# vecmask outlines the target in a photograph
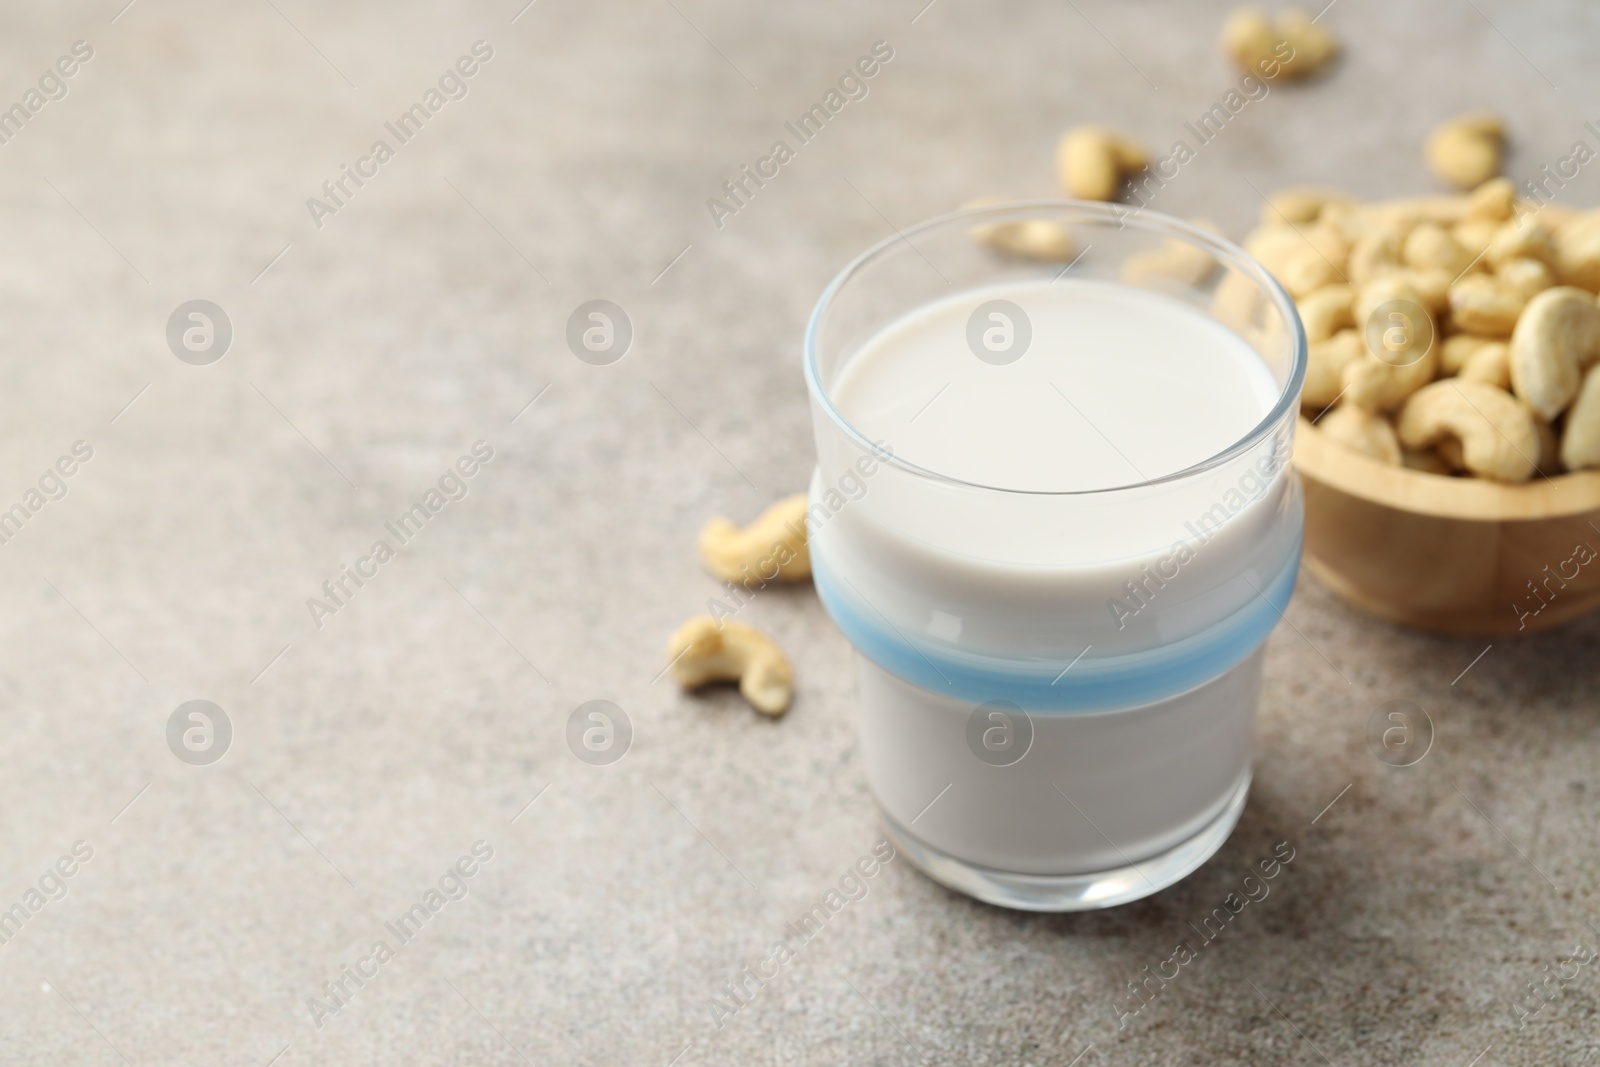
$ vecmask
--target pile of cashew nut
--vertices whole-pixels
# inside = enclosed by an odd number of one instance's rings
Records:
[[[1295,299],[1307,334],[1310,361],[1301,404],[1323,434],[1382,462],[1443,475],[1465,474],[1512,483],[1600,465],[1600,214],[1519,199],[1509,179],[1491,177],[1466,194],[1359,204],[1337,193],[1297,188],[1271,197],[1245,247],[1266,265]],[[1452,129],[1488,129],[1482,117]]]
[[[737,682],[742,695],[757,711],[776,718],[787,710],[793,698],[793,669],[775,641],[755,628],[725,616],[739,610],[757,590],[772,582],[789,583],[809,580],[811,571],[806,531],[806,494],[796,494],[771,506],[749,525],[742,528],[725,518],[714,518],[703,528],[699,541],[700,556],[707,570],[724,581],[727,597],[714,607],[720,614],[694,617],[680,627],[669,641],[667,652],[671,673],[685,691],[720,682]]]
[[[1424,143],[1422,155],[1437,177],[1462,193],[1364,204],[1328,189],[1289,189],[1270,198],[1244,247],[1270,270],[1295,300],[1306,331],[1310,354],[1301,405],[1324,435],[1379,461],[1440,475],[1470,475],[1509,483],[1600,466],[1600,210],[1581,212],[1555,203],[1519,198],[1511,181],[1500,176],[1506,131],[1499,115],[1476,111],[1439,123]],[[1340,44],[1318,20],[1292,10],[1273,19],[1248,8],[1232,15],[1221,31],[1222,48],[1242,70],[1269,78],[1305,79],[1328,68]],[[1100,124],[1069,129],[1058,144],[1057,169],[1063,190],[1079,199],[1115,200],[1149,164],[1150,154],[1130,136]],[[977,226],[973,235],[1004,255],[1047,262],[1072,262],[1079,244],[1063,224],[1045,218]],[[1199,286],[1216,266],[1205,252],[1175,242],[1175,247],[1126,261],[1123,280],[1139,285],[1163,275]],[[1219,286],[1219,305],[1230,296]]]
[[[1468,475],[1514,483],[1600,465],[1600,210],[1582,212],[1554,203],[1519,198],[1511,181],[1500,176],[1504,126],[1492,113],[1473,113],[1444,121],[1427,140],[1423,155],[1441,179],[1468,192],[1365,203],[1325,189],[1293,188],[1270,197],[1244,247],[1267,267],[1296,301],[1310,350],[1301,406],[1325,435],[1379,461],[1441,475]],[[1069,130],[1058,148],[1059,174],[1068,193],[1084,199],[1114,199],[1128,177],[1147,166],[1148,154],[1127,136],[1100,125]],[[1063,224],[1045,218],[978,226],[973,235],[1004,255],[1047,262],[1071,262],[1079,244]],[[1123,280],[1140,285],[1161,274],[1197,286],[1216,268],[1213,258],[1197,248],[1176,241],[1173,248],[1128,259]],[[1278,33],[1252,15],[1231,22],[1224,40],[1241,63],[1252,53],[1248,41]],[[1318,48],[1319,64],[1337,49],[1326,41]]]

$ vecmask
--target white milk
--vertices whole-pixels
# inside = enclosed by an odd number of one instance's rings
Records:
[[[1031,344],[1017,361],[999,366],[977,359],[967,342],[967,319],[979,301],[969,294],[921,308],[881,331],[842,369],[831,391],[842,414],[870,438],[889,440],[900,458],[945,476],[996,488],[1055,492],[1114,488],[1166,476],[1219,453],[1247,435],[1271,409],[1281,390],[1260,358],[1235,334],[1195,308],[1149,291],[1099,282],[1041,281],[983,291],[984,299],[1008,299],[1022,308],[1033,327]]]
[[[1013,493],[987,493],[879,464],[842,508],[824,503],[855,455],[819,431],[819,467],[812,488],[812,551],[828,607],[857,645],[864,755],[873,790],[896,829],[966,864],[1025,875],[1070,875],[1106,871],[1161,855],[1225,821],[1207,854],[1227,835],[1248,782],[1261,654],[1254,647],[1152,700],[1135,693],[1153,674],[1127,665],[1225,629],[1218,620],[1266,613],[1265,591],[1291,581],[1299,534],[1299,495],[1276,453],[1253,467],[1167,483],[1158,481],[1213,457],[1248,436],[1276,404],[1282,389],[1254,349],[1209,316],[1171,297],[1100,281],[1023,282],[962,294],[918,309],[865,340],[828,390],[846,421],[908,463],[947,478]],[[1052,696],[1097,674],[1129,678],[1135,698],[1067,708],[1028,706],[1033,746],[1012,766],[991,767],[970,750],[966,725],[982,694],[941,692],[958,662],[1033,672]],[[1033,338],[1017,361],[997,366],[977,357],[968,343],[968,320],[979,303],[1005,299],[1025,309]],[[907,669],[925,674],[914,685],[877,665],[858,636],[861,626],[912,647]],[[1051,687],[1050,677],[1082,652],[1084,656]]]

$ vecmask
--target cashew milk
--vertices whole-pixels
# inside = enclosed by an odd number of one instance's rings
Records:
[[[810,521],[818,591],[856,649],[866,771],[891,828],[926,869],[950,859],[979,868],[1043,878],[1125,869],[1130,880],[1151,856],[1196,866],[1227,837],[1248,788],[1261,644],[1288,598],[1298,560],[1301,508],[1281,435],[1198,474],[1180,474],[1243,443],[1277,405],[1284,389],[1251,344],[1204,312],[1171,296],[1106,282],[1066,279],[1019,282],[961,292],[913,311],[863,339],[827,389],[839,416],[894,459],[839,445],[821,426]]]

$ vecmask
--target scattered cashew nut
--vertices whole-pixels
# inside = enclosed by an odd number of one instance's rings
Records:
[[[1600,359],[1600,306],[1593,295],[1574,287],[1563,286],[1544,290],[1529,301],[1511,336],[1509,359],[1514,394],[1547,420],[1554,419],[1578,393],[1582,370]]]
[[[1507,392],[1476,381],[1442,380],[1423,387],[1407,400],[1398,418],[1397,433],[1402,447],[1411,450],[1425,449],[1453,438],[1460,443],[1462,465],[1476,475],[1512,483],[1525,481],[1534,473],[1540,444],[1535,415]]]
[[[793,693],[793,671],[787,659],[772,640],[757,630],[733,620],[718,621],[703,615],[685,623],[671,638],[667,649],[673,675],[683,689],[692,690],[714,682],[738,680],[740,692],[755,709],[769,716],[780,716],[790,705]]]
[[[1301,11],[1285,11],[1274,21],[1255,9],[1241,9],[1229,17],[1222,30],[1221,44],[1244,72],[1270,78],[1281,77],[1292,79],[1307,77],[1317,73],[1338,53],[1338,42],[1330,32]]]
[[[1131,140],[1108,128],[1097,126],[1079,126],[1068,131],[1058,144],[1058,169],[1063,187],[1070,196],[1085,200],[1110,201],[1116,198],[1121,182],[1126,178],[1148,167],[1148,154]]]
[[[1161,248],[1132,255],[1125,260],[1121,269],[1122,280],[1130,284],[1148,286],[1162,282],[1176,281],[1189,286],[1201,286],[1217,268],[1216,258],[1199,246],[1177,239],[1167,239]],[[1207,220],[1195,219],[1194,224],[1204,230],[1220,235],[1218,228]]]
[[[1267,304],[1263,292],[1253,278],[1235,269],[1230,268],[1224,272],[1215,289],[1211,303],[1212,313],[1222,322],[1230,326],[1242,335],[1248,335],[1254,330],[1259,329]]]
[[[1130,284],[1145,286],[1164,281],[1176,281],[1192,286],[1200,286],[1215,269],[1216,261],[1209,253],[1185,242],[1173,240],[1166,248],[1130,256],[1124,263],[1121,270],[1122,280]]]
[[[1503,124],[1499,117],[1491,113],[1480,112],[1458,116],[1438,125],[1429,136],[1425,145],[1425,155],[1430,166],[1441,179],[1459,188],[1472,190],[1500,173],[1504,134]]]
[[[1031,218],[1015,221],[987,224],[972,228],[973,235],[997,250],[1008,255],[1040,262],[1055,263],[1071,261],[1076,251],[1073,239],[1065,225],[1048,219]]]
[[[699,550],[704,566],[720,579],[741,584],[804,580],[810,576],[811,568],[806,536],[807,495],[802,493],[788,497],[769,507],[750,525],[741,529],[726,518],[718,517],[707,523],[699,536]]]

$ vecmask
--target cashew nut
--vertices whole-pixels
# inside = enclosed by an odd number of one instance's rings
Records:
[[[1255,9],[1241,9],[1236,11],[1225,21],[1221,33],[1221,45],[1245,73],[1257,74],[1274,60],[1273,49],[1280,40],[1267,16]]]
[[[1514,258],[1502,262],[1494,271],[1497,281],[1510,290],[1528,300],[1538,293],[1556,285],[1556,279],[1549,266],[1540,260],[1532,258]]]
[[[1338,52],[1338,43],[1331,33],[1299,10],[1281,13],[1275,22],[1254,9],[1242,9],[1234,13],[1224,25],[1221,37],[1223,47],[1245,73],[1294,79],[1311,76],[1323,68]]]
[[[1351,286],[1340,284],[1325,286],[1306,295],[1297,301],[1297,306],[1305,331],[1308,344],[1315,344],[1331,338],[1338,330],[1352,327],[1356,325],[1352,310],[1355,291]]]
[[[1402,259],[1407,266],[1415,268],[1439,268],[1448,273],[1447,284],[1467,269],[1474,257],[1449,231],[1437,223],[1428,222],[1417,225],[1404,240]]]
[[[1402,237],[1397,227],[1386,226],[1369,231],[1355,241],[1349,256],[1346,272],[1352,284],[1359,286],[1365,284],[1383,273],[1400,267],[1403,253]]]
[[[1425,145],[1425,155],[1434,172],[1443,180],[1462,189],[1473,189],[1499,175],[1504,134],[1503,125],[1498,116],[1490,113],[1473,113],[1455,117],[1437,126],[1429,136]]]
[[[1115,200],[1122,180],[1148,167],[1148,156],[1141,147],[1113,130],[1097,126],[1078,126],[1067,132],[1058,144],[1058,170],[1063,187],[1069,195],[1080,199],[1102,201]]]
[[[1075,248],[1071,235],[1064,225],[1047,219],[1035,218],[974,227],[973,234],[1000,252],[1017,257],[1048,263],[1067,262],[1074,258]]]
[[[1489,243],[1484,254],[1484,260],[1491,266],[1498,269],[1505,261],[1518,258],[1533,258],[1552,266],[1557,265],[1558,257],[1554,235],[1537,219],[1503,222]]]
[[[773,581],[802,581],[811,575],[811,568],[806,536],[807,495],[802,493],[788,497],[767,508],[753,523],[742,529],[727,519],[718,516],[707,523],[699,536],[699,550],[703,563],[715,576],[726,581],[749,585]]]
[[[1433,380],[1437,369],[1437,345],[1430,345],[1422,355],[1411,362],[1397,365],[1378,358],[1367,350],[1363,341],[1363,356],[1344,367],[1343,376],[1347,402],[1374,412],[1387,412],[1399,406],[1410,396]]]
[[[1317,221],[1327,207],[1334,204],[1348,204],[1352,201],[1348,195],[1338,191],[1315,187],[1294,187],[1278,191],[1268,198],[1268,203],[1262,206],[1260,221],[1262,226],[1274,226],[1286,221],[1292,224],[1305,224]]]
[[[1426,221],[1449,226],[1467,219],[1471,202],[1469,197],[1456,194],[1433,194],[1398,199],[1370,205],[1369,209],[1379,221],[1407,228]]]
[[[1420,304],[1434,316],[1441,315],[1449,309],[1449,289],[1455,276],[1440,267],[1412,268],[1407,267],[1379,276],[1379,280],[1392,279],[1396,282],[1408,284],[1420,299]]]
[[[1285,264],[1284,273],[1278,276],[1291,295],[1303,295],[1321,287],[1345,280],[1338,267],[1314,249],[1307,249],[1306,253],[1295,257]]]
[[[1401,465],[1401,449],[1393,427],[1384,417],[1370,413],[1355,405],[1345,404],[1334,408],[1322,417],[1317,425],[1324,434],[1357,451],[1390,465]]]
[[[1292,79],[1309,77],[1321,71],[1338,53],[1339,43],[1331,32],[1300,10],[1291,10],[1280,13],[1275,24],[1278,35],[1292,47],[1294,53],[1283,62],[1280,76]]]
[[[1434,379],[1438,364],[1437,330],[1424,304],[1424,297],[1406,280],[1392,276],[1383,276],[1358,289],[1353,309],[1357,325],[1363,336],[1361,357],[1345,366],[1342,376],[1348,402],[1372,412],[1388,411],[1397,407],[1412,393]],[[1416,309],[1415,314],[1406,310],[1392,326],[1398,330],[1397,342],[1390,342],[1390,323],[1382,323],[1384,349],[1379,353],[1366,338],[1371,318],[1383,305],[1397,301]],[[1417,316],[1426,318],[1426,323],[1414,321]]]
[[[1476,349],[1460,368],[1459,375],[1460,379],[1480,382],[1491,385],[1510,392],[1511,382],[1508,346],[1502,342],[1487,342]]]
[[[1295,227],[1287,224],[1277,223],[1258,227],[1244,239],[1243,248],[1275,274],[1284,261],[1307,250],[1308,244]]]
[[[1357,290],[1352,310],[1357,328],[1365,329],[1372,314],[1383,304],[1400,301],[1428,310],[1429,299],[1410,278],[1395,272],[1382,275],[1363,284]]]
[[[1331,222],[1327,223],[1319,222],[1303,229],[1302,234],[1306,242],[1341,273],[1348,260],[1353,244],[1340,228]]]
[[[1530,299],[1511,337],[1509,359],[1514,394],[1546,419],[1554,419],[1578,392],[1582,370],[1600,359],[1600,308],[1593,295],[1572,286],[1549,288]]]
[[[1497,222],[1512,218],[1516,211],[1517,200],[1513,183],[1510,178],[1501,177],[1484,182],[1471,193],[1467,210],[1468,220]]]
[[[1336,199],[1325,204],[1316,219],[1320,224],[1335,227],[1352,245],[1361,238],[1374,232],[1387,229],[1389,224],[1376,218],[1368,206]]]
[[[1260,228],[1246,240],[1245,249],[1262,262],[1292,296],[1301,297],[1319,288],[1345,280],[1337,261],[1342,261],[1348,252],[1341,234],[1330,226],[1302,231],[1287,225]]]
[[[1527,480],[1534,473],[1540,444],[1535,415],[1507,392],[1482,383],[1447,379],[1424,386],[1409,398],[1400,412],[1397,428],[1400,443],[1405,449],[1420,450],[1453,438],[1460,443],[1462,465],[1476,475],[1513,483]]]
[[[1451,233],[1473,258],[1472,269],[1488,269],[1482,257],[1501,226],[1501,222],[1482,218],[1471,218],[1455,225],[1452,229]]]
[[[1361,333],[1353,329],[1342,329],[1328,339],[1310,344],[1308,348],[1307,370],[1302,391],[1302,407],[1309,410],[1320,410],[1337,401],[1345,389],[1344,368],[1368,355]]]
[[[1535,463],[1535,472],[1551,477],[1560,471],[1559,440],[1552,425],[1534,415],[1534,421],[1539,443]],[[1445,438],[1439,442],[1435,450],[1452,471],[1470,473],[1466,466],[1460,442],[1454,438]]]
[[[1575,218],[1557,230],[1557,266],[1562,283],[1595,292],[1600,291],[1600,210]]]
[[[1469,334],[1457,334],[1445,339],[1441,348],[1440,361],[1440,372],[1445,375],[1458,374],[1477,352],[1486,346],[1504,343],[1495,339]]]
[[[1600,365],[1590,369],[1585,376],[1576,398],[1566,417],[1565,429],[1560,448],[1560,460],[1567,469],[1575,470],[1600,467]]]
[[[732,620],[717,621],[703,616],[688,621],[672,636],[667,649],[673,675],[683,689],[692,690],[714,682],[738,680],[741,694],[759,711],[770,716],[781,715],[789,706],[793,693],[793,673],[787,658],[769,638],[755,629]]]
[[[1242,334],[1247,335],[1260,328],[1267,303],[1259,286],[1253,279],[1238,271],[1230,268],[1224,272],[1216,287],[1211,304],[1213,315]]]
[[[1470,273],[1459,279],[1450,289],[1448,294],[1452,324],[1461,331],[1496,338],[1510,337],[1528,301],[1527,296],[1490,274]]]
[[[1559,234],[1564,228],[1577,222],[1586,215],[1583,210],[1564,204],[1551,201],[1538,201],[1518,197],[1516,212],[1522,214],[1532,213],[1538,215],[1546,222],[1547,226]]]
[[[1202,248],[1182,240],[1168,239],[1162,248],[1129,256],[1122,265],[1121,276],[1126,283],[1147,287],[1164,282],[1176,281],[1189,286],[1201,286],[1217,267],[1217,260]]]

